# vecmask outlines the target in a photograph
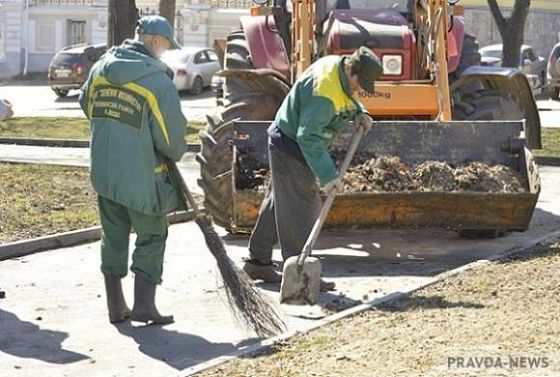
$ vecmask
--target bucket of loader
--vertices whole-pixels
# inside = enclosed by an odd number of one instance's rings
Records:
[[[378,121],[364,138],[358,150],[358,161],[352,164],[345,178],[345,191],[337,196],[326,223],[326,227],[376,227],[409,228],[432,227],[459,230],[504,230],[523,231],[528,228],[540,193],[540,181],[536,164],[521,135],[524,127],[524,121],[458,121],[446,122],[424,121]],[[236,231],[250,230],[256,221],[268,181],[267,128],[270,122],[243,122],[234,124],[233,157],[233,226]],[[351,125],[335,142],[334,149],[345,148],[353,130]],[[380,160],[397,164],[398,168],[386,174],[383,166],[378,166]],[[441,171],[446,172],[447,181],[441,181]],[[493,177],[487,172],[494,172],[499,178]]]

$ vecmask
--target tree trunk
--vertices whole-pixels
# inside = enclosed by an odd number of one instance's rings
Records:
[[[138,10],[136,7],[135,0],[108,0],[108,38],[107,43],[108,47],[121,44],[126,39],[134,37],[136,25],[138,18]]]
[[[531,2],[531,0],[515,0],[514,7],[510,17],[506,18],[503,15],[496,0],[488,0],[489,6],[502,38],[503,48],[502,67],[519,67],[520,63],[520,52],[524,36],[525,25]]]
[[[159,5],[159,14],[163,17],[164,17],[169,21],[173,28],[174,28],[175,11],[176,5],[176,0],[160,0]]]

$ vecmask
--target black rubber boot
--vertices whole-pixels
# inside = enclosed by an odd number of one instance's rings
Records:
[[[104,275],[107,303],[109,314],[110,323],[117,323],[122,322],[131,317],[131,312],[126,303],[122,289],[121,278],[114,275]]]
[[[322,279],[321,278],[320,287],[320,291],[322,292],[335,291],[336,289],[336,285],[334,282],[330,281],[326,281]]]
[[[261,280],[267,283],[280,283],[282,278],[281,274],[276,271],[274,264],[270,263],[268,264],[264,264],[258,261],[251,259],[245,261],[242,268],[245,273],[253,280]]]
[[[174,322],[174,318],[172,315],[164,316],[159,313],[155,305],[155,295],[157,286],[141,276],[137,274],[135,278],[134,297],[134,304],[131,316],[132,321],[159,324],[168,324]]]

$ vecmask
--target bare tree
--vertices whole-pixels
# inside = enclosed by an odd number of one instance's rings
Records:
[[[138,10],[136,7],[135,0],[109,0],[108,5],[108,46],[118,45],[122,43],[125,39],[134,37],[135,29],[138,18]]]
[[[489,6],[502,38],[503,46],[502,66],[507,67],[519,67],[520,51],[523,42],[525,25],[531,2],[531,0],[515,0],[513,9],[509,18],[504,16],[496,0],[488,0]]]
[[[175,13],[176,7],[176,0],[160,0],[159,5],[159,14],[164,17],[169,21],[172,26],[174,26]]]

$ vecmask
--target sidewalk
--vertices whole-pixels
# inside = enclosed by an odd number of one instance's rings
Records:
[[[214,261],[207,250],[202,235],[193,222],[171,226],[165,265],[164,282],[158,294],[158,304],[162,313],[173,313],[177,323],[164,327],[138,327],[134,324],[111,325],[107,322],[103,283],[99,270],[99,243],[52,251],[0,263],[0,281],[7,298],[0,300],[0,362],[3,367],[2,376],[35,376],[39,373],[48,376],[179,376],[185,368],[240,348],[255,341],[253,335],[237,328],[234,319],[220,297]],[[339,291],[321,295],[321,305],[333,309],[340,308],[349,300],[370,300],[429,280],[435,275],[497,253],[532,238],[560,229],[560,168],[542,167],[541,176],[544,189],[530,230],[524,233],[514,233],[501,239],[476,241],[461,239],[453,232],[424,230],[418,231],[397,231],[383,230],[324,232],[315,253],[322,260],[325,278],[336,282]],[[284,307],[291,329],[298,329],[327,315],[320,307]],[[247,237],[243,236],[225,236],[228,252],[238,262],[246,254]],[[123,281],[127,299],[131,305],[133,280],[131,274]],[[264,286],[265,292],[277,299],[279,286]],[[280,258],[277,249],[274,257]]]

